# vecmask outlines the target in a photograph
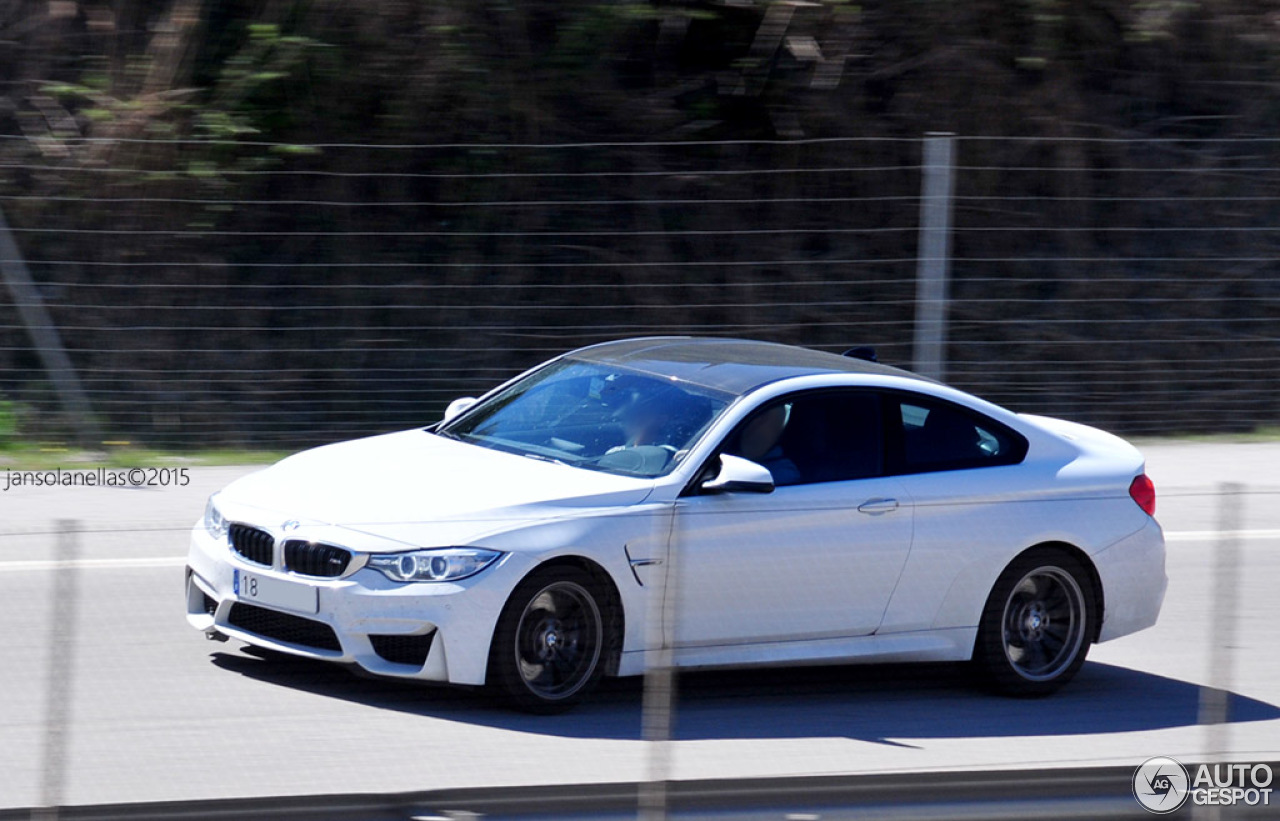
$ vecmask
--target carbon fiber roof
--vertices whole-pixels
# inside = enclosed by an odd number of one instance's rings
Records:
[[[651,337],[629,339],[595,345],[572,352],[570,358],[616,365],[638,371],[668,377],[739,396],[780,379],[809,375],[855,373],[923,379],[907,371],[860,359],[783,344],[735,339],[676,337]]]

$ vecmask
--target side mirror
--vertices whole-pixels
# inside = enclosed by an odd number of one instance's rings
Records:
[[[444,413],[443,422],[448,422],[460,415],[472,407],[479,400],[475,397],[463,397],[454,400],[448,405]]]
[[[723,453],[720,457],[720,469],[716,475],[700,484],[702,492],[712,494],[736,492],[771,493],[775,487],[773,478],[769,470],[761,465],[743,458]]]

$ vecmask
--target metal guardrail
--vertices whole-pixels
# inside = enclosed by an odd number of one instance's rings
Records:
[[[793,778],[680,781],[667,784],[668,810],[673,819],[829,821],[881,819],[927,819],[937,821],[968,819],[1151,819],[1132,794],[1133,766],[986,771],[961,771]],[[635,782],[586,785],[456,789],[380,795],[331,795],[127,804],[60,808],[59,818],[68,821],[155,821],[195,819],[226,821],[459,821],[466,819],[525,821],[560,819],[564,821],[609,821],[635,818],[641,785]],[[1241,807],[1223,813],[1224,819],[1274,818],[1274,807]],[[33,816],[30,810],[0,810],[0,821],[26,821]],[[1189,803],[1168,818],[1191,818],[1194,807]],[[1280,760],[1270,763],[1273,770],[1280,769]]]

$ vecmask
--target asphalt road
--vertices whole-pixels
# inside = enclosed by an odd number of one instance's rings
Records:
[[[0,489],[0,623],[5,651],[0,668],[0,808],[37,805],[43,796],[50,692],[69,694],[62,801],[78,804],[302,794],[383,792],[483,786],[633,781],[650,775],[650,751],[640,739],[640,686],[635,680],[608,683],[593,701],[565,717],[513,715],[470,692],[365,680],[320,663],[254,657],[235,644],[208,643],[183,620],[182,567],[187,531],[202,510],[205,497],[245,469],[193,468],[191,486],[179,489]],[[1170,587],[1160,625],[1148,631],[1096,647],[1076,682],[1053,698],[1026,702],[995,697],[972,687],[956,666],[864,667],[700,674],[681,676],[676,741],[668,747],[670,777],[692,779],[971,769],[1133,765],[1158,754],[1193,760],[1222,751],[1235,760],[1275,760],[1280,750],[1280,444],[1147,444],[1149,470],[1160,492],[1159,516],[1169,536]],[[1241,519],[1231,523],[1240,557],[1229,596],[1214,597],[1222,501],[1216,489],[1224,481],[1242,482]],[[1232,693],[1230,723],[1203,727],[1197,720],[1202,685],[1222,685]],[[56,519],[76,519],[81,559],[72,570],[54,563]],[[50,647],[65,641],[70,629],[69,674],[50,682]],[[54,580],[74,582],[76,606],[53,613]]]

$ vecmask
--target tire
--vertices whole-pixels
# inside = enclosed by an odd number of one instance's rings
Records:
[[[983,677],[998,691],[1017,696],[1044,696],[1052,693],[1071,680],[1083,664],[1097,629],[1097,610],[1092,582],[1081,562],[1064,551],[1050,548],[1033,550],[1015,559],[999,577],[983,609],[973,659]]]
[[[602,598],[596,581],[585,571],[572,567],[558,566],[535,571],[515,588],[499,617],[490,652],[488,680],[492,687],[511,704],[522,711],[544,714],[559,713],[572,707],[595,686],[602,672],[608,640]]]

